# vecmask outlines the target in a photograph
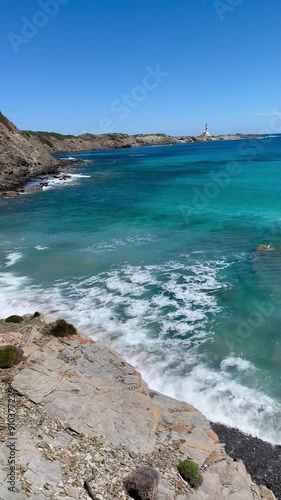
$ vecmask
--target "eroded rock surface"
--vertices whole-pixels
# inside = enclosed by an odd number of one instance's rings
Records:
[[[17,327],[0,322],[0,330],[7,338],[10,329],[12,341],[24,350],[25,361],[10,370],[9,376],[0,371],[2,390],[0,427],[3,436],[0,448],[0,499],[9,500],[16,497],[8,493],[6,478],[8,471],[8,435],[6,426],[7,390],[10,385],[15,394],[17,419],[16,426],[17,499],[35,498],[84,499],[89,498],[84,486],[85,480],[94,474],[93,488],[98,499],[129,499],[124,490],[123,479],[138,467],[151,466],[160,471],[161,479],[157,495],[158,500],[219,500],[223,499],[240,500],[274,500],[274,496],[270,491],[253,483],[242,462],[235,462],[225,453],[224,448],[205,417],[192,406],[149,390],[138,371],[114,352],[88,338],[73,336],[60,339],[49,337],[41,333],[50,319],[44,316],[34,318],[28,316]],[[194,460],[200,467],[204,483],[195,491],[178,475],[177,466],[184,459]]]
[[[38,175],[42,173],[51,173],[55,171],[59,162],[52,155],[41,141],[35,136],[29,137],[21,131],[0,112],[0,191],[8,191],[7,196],[12,197],[18,194],[15,190],[17,187],[21,186],[32,176]]]

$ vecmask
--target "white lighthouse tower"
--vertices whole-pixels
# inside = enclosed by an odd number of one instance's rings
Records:
[[[205,128],[205,129],[202,133],[201,135],[204,137],[209,137],[210,135],[208,127],[208,123],[206,123]]]

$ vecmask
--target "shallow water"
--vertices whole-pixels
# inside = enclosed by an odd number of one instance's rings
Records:
[[[89,160],[82,168],[70,170],[75,177],[61,184],[57,181],[42,193],[0,201],[0,316],[41,310],[73,320],[84,332],[113,346],[140,369],[151,387],[194,404],[211,420],[233,426],[274,443],[281,443],[281,307],[281,136],[259,140],[216,142],[212,143],[145,148],[70,155]],[[270,252],[255,251],[260,244],[271,245]]]

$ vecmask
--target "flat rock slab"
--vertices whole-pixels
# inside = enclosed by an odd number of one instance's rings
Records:
[[[198,490],[192,490],[185,484],[179,488],[174,481],[161,481],[158,495],[160,500],[219,500],[223,499],[240,500],[274,500],[274,495],[267,489],[256,486],[247,473],[243,464],[232,460],[225,454],[223,445],[205,417],[192,406],[149,390],[138,371],[113,351],[102,346],[87,338],[76,336],[59,339],[42,335],[40,330],[45,320],[41,317],[36,325],[31,328],[29,336],[23,346],[26,360],[14,377],[12,385],[15,391],[26,398],[60,423],[67,432],[58,433],[51,444],[53,448],[61,445],[66,447],[69,433],[74,433],[81,438],[85,436],[91,439],[104,438],[114,447],[122,446],[133,456],[145,456],[151,454],[165,455],[164,449],[177,450],[178,457],[174,463],[173,477],[178,477],[178,483],[182,483],[176,468],[179,460],[191,459],[197,462],[203,476],[203,482]],[[28,440],[22,428],[17,438],[20,445],[18,463],[26,469],[26,479],[30,481],[40,496],[42,487],[46,483],[57,489],[61,483],[61,463],[54,460],[48,461],[37,451],[32,438]],[[75,488],[70,496],[61,498],[75,498]],[[20,331],[25,333],[23,324]]]
[[[30,356],[24,368],[14,379],[13,388],[37,404],[41,404],[46,411],[57,418],[66,426],[78,432],[91,436],[104,435],[114,445],[123,444],[133,451],[148,453],[153,450],[155,443],[155,433],[161,423],[163,435],[168,436],[173,428],[173,440],[190,439],[190,447],[199,447],[205,449],[208,454],[212,451],[215,444],[213,437],[195,428],[195,422],[203,426],[211,433],[210,425],[206,419],[190,405],[177,402],[154,393],[150,396],[146,386],[138,372],[115,353],[102,347],[88,339],[73,338],[63,342],[51,338],[42,348],[38,347]]]

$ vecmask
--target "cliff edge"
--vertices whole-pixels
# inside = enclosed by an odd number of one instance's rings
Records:
[[[207,136],[180,136],[176,137],[161,133],[153,134],[138,134],[132,135],[116,133],[96,135],[89,133],[76,136],[72,135],[65,135],[53,132],[48,132],[40,131],[36,132],[30,131],[24,131],[27,137],[38,139],[52,153],[56,153],[107,150],[113,149],[128,148],[148,146],[180,144],[185,144],[201,142],[208,142],[224,140],[253,139],[259,136],[251,134],[236,134]]]
[[[0,191],[7,190],[13,190],[24,184],[32,176],[54,172],[58,166],[58,162],[36,136],[29,137],[21,131],[0,112]]]
[[[0,370],[2,396],[0,418],[1,437],[0,450],[0,499],[5,500],[34,498],[38,499],[85,500],[90,498],[85,488],[85,481],[91,477],[92,498],[98,500],[129,499],[123,485],[123,479],[138,466],[152,466],[160,472],[161,480],[154,500],[272,500],[276,498],[270,490],[253,482],[241,461],[233,461],[225,452],[224,447],[204,416],[192,406],[150,390],[138,371],[113,351],[77,333],[59,338],[50,335],[54,325],[52,317],[26,315],[20,323],[0,321],[1,345],[19,345],[24,355],[23,362],[11,368]],[[196,490],[178,474],[178,463],[188,458],[198,464],[203,478],[202,484]],[[11,425],[7,426],[7,408],[12,408],[14,419],[14,429],[11,436]],[[12,452],[15,460],[14,478],[8,483],[7,478],[12,477],[9,459]],[[15,484],[16,493],[7,490],[13,479]]]
[[[21,131],[0,112],[0,193],[4,191],[13,191],[23,187],[26,182],[32,177],[54,173],[61,167],[73,164],[71,160],[64,160],[56,159],[53,155],[57,153],[91,151],[161,145],[190,143],[222,140],[251,139],[259,136],[248,134],[221,135],[205,137],[201,136],[195,137],[191,136],[175,137],[164,134],[145,134],[131,135],[118,133],[95,135],[88,133],[77,136],[71,135],[65,135],[53,132],[47,132]]]

